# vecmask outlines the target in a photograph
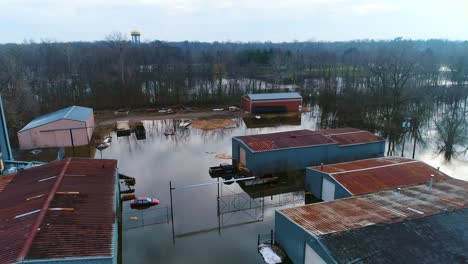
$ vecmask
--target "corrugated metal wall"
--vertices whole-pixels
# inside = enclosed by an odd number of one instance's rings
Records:
[[[339,199],[353,196],[332,178],[328,174],[309,169],[307,169],[305,179],[305,189],[316,197],[322,200],[322,185],[323,177],[335,184],[335,199]]]
[[[312,236],[300,227],[278,212],[275,212],[275,239],[278,244],[284,249],[288,256],[295,264],[304,263],[305,246],[305,242],[313,238]]]

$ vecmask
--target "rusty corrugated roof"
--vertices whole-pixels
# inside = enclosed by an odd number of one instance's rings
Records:
[[[9,201],[0,203],[0,259],[0,263],[11,263],[23,259],[41,259],[75,257],[107,256],[111,257],[113,253],[113,231],[115,219],[114,204],[116,160],[70,159],[36,167],[19,172],[0,195],[0,201]]]
[[[340,163],[325,165],[323,167],[319,166],[315,166],[309,168],[311,169],[328,173],[342,172],[346,171],[370,168],[387,165],[400,163],[412,161],[411,159],[390,156],[388,157],[376,158],[366,159],[354,161]]]
[[[449,178],[448,176],[427,164],[423,162],[407,159],[395,157],[386,157],[382,158],[369,159],[351,162],[341,163],[324,166],[322,171],[320,166],[311,168],[318,171],[326,172],[352,194],[355,195],[379,191],[387,189],[393,189],[399,187],[420,184],[430,181],[430,174],[435,176],[435,181]]]
[[[314,146],[326,144],[336,144],[340,146],[344,146],[354,144],[359,144],[383,141],[383,139],[369,132],[353,128],[340,128],[338,129],[332,129],[312,131],[307,129],[301,130],[256,135],[240,136],[235,138],[243,142],[251,149],[256,152],[259,151],[265,151],[288,148]]]
[[[371,225],[400,222],[409,219],[424,217],[457,210],[468,207],[468,182],[463,181],[450,178],[433,184],[433,190],[430,191],[429,186],[425,184],[402,188],[400,192],[396,190],[389,190],[363,195],[332,201],[279,210],[280,213],[287,217],[313,235],[317,236],[351,230]]]
[[[16,173],[12,174],[2,175],[0,175],[0,192],[1,192],[5,189],[8,184],[16,175]]]

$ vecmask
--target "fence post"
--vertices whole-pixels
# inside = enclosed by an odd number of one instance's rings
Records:
[[[270,239],[271,237],[270,243],[272,247],[273,245],[273,231],[271,228],[270,235]]]

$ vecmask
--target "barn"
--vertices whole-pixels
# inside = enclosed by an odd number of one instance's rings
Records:
[[[241,136],[232,138],[232,150],[233,164],[239,169],[253,175],[258,176],[294,170],[304,170],[306,167],[320,165],[322,163],[326,164],[370,158],[383,157],[385,149],[385,141],[381,138],[367,131],[353,128],[341,128],[337,129],[332,129],[312,131],[313,130],[300,130],[267,134],[262,134],[246,136]]]
[[[398,189],[393,189],[326,202],[279,210],[275,211],[275,241],[286,253],[294,264],[306,263],[428,263],[457,263],[467,259],[468,237],[466,233],[468,226],[468,204],[466,200],[468,193],[468,182],[450,178],[445,180],[435,182],[431,188],[427,183]]]
[[[273,93],[251,94],[244,95],[241,99],[241,106],[244,111],[251,113],[277,113],[294,112],[298,112],[302,103],[302,97],[299,93],[295,92],[291,92],[289,93]]]
[[[434,175],[433,181],[438,181],[449,177],[438,170],[423,162],[410,159],[395,157],[383,157],[328,165],[315,167],[310,167],[306,169],[305,184],[306,189],[316,197],[325,201],[329,201],[388,189],[394,189],[400,187],[420,184],[431,181],[431,175]]]
[[[79,106],[72,106],[67,108],[35,118],[18,132],[18,138],[21,149],[46,148],[51,147],[62,147],[88,145],[92,136],[95,124],[94,121],[93,109]]]

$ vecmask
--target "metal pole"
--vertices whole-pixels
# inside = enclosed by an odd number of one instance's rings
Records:
[[[220,212],[220,189],[219,178],[217,178],[218,183],[217,186],[217,210],[218,226],[218,234],[221,235],[221,229]]]
[[[271,228],[270,235],[270,243],[272,247],[273,245],[273,231]]]
[[[402,146],[401,157],[404,157],[404,152],[405,138],[405,134],[403,134],[403,141]]]
[[[173,191],[172,183],[170,180],[170,197],[171,213],[171,218],[172,228],[173,244],[175,244],[175,238],[174,223],[173,206],[172,190]]]
[[[416,158],[415,157],[416,145],[417,141],[415,136],[414,138],[414,142],[413,149],[412,159]]]
[[[74,145],[73,134],[72,129],[69,129],[70,133],[71,142],[72,146],[73,156],[75,156],[75,150]]]

